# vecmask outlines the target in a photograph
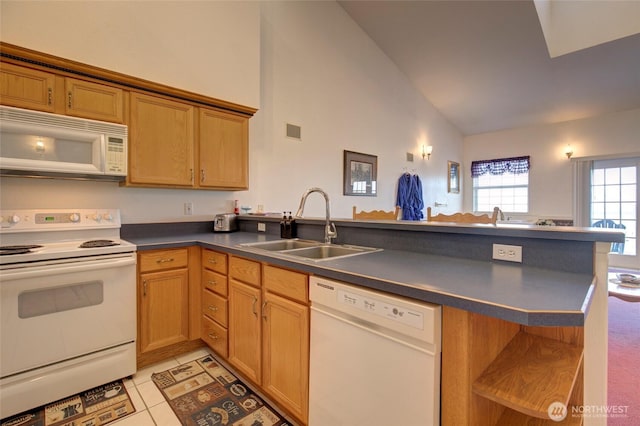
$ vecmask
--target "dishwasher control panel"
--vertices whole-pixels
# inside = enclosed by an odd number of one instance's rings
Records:
[[[312,317],[314,311],[328,311],[331,315],[342,316],[348,316],[349,320],[372,329],[390,331],[399,335],[411,337],[427,344],[432,345],[434,350],[439,350],[441,339],[441,306],[422,301],[373,290],[367,288],[314,276],[309,279],[309,296],[311,303]]]
[[[369,295],[361,295],[350,291],[338,290],[338,303],[344,304],[381,317],[387,318],[418,329],[424,329],[424,316],[421,312],[407,308],[399,304],[388,303],[380,299],[375,298]]]

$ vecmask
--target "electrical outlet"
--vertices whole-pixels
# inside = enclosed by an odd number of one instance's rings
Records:
[[[522,247],[513,245],[493,244],[493,254],[492,258],[496,260],[502,260],[506,261],[522,263]]]
[[[193,215],[193,203],[191,202],[188,202],[184,203],[184,215]]]
[[[257,225],[257,231],[260,232],[266,232],[266,224],[262,222],[258,222]]]

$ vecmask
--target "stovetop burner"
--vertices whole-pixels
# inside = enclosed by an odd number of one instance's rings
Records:
[[[118,245],[121,243],[118,243],[112,240],[91,240],[83,243],[78,247],[83,248],[90,248],[105,247]]]
[[[0,246],[0,256],[9,255],[23,254],[30,253],[32,249],[41,248],[41,245],[6,245],[4,246]]]

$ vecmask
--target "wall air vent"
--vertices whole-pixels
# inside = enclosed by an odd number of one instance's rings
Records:
[[[299,126],[287,123],[286,126],[286,136],[292,138],[299,140],[301,140],[301,127]]]

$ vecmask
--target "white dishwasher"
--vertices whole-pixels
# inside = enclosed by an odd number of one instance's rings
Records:
[[[311,318],[310,351],[309,426],[386,426],[390,425],[427,426],[439,424],[440,404],[441,310],[440,306],[397,297],[317,277],[310,277]]]

